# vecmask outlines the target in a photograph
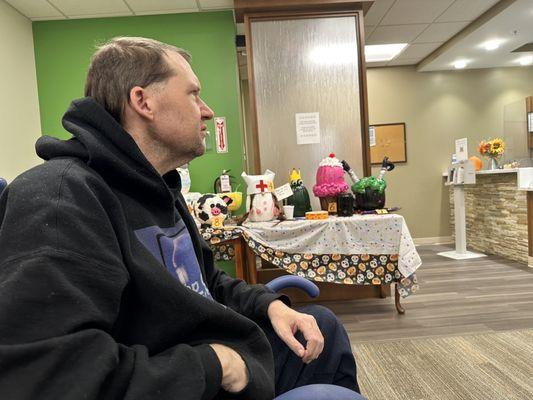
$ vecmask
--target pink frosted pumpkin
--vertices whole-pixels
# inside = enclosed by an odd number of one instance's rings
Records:
[[[349,188],[348,184],[344,181],[344,171],[341,163],[332,152],[328,157],[322,160],[319,165],[316,175],[316,183],[313,187],[313,193],[318,197],[335,197],[342,193],[346,192]]]

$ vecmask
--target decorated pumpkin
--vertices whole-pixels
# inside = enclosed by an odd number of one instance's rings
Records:
[[[227,217],[228,213],[228,206],[233,200],[227,196],[221,196],[214,194],[203,194],[196,202],[194,206],[194,215],[200,222],[201,226],[206,227],[204,226],[222,227],[224,221]]]
[[[313,210],[311,209],[310,198],[308,192],[302,181],[301,176],[300,170],[293,169],[289,177],[289,183],[294,194],[287,199],[287,205],[294,205],[294,217],[304,217],[307,212]]]
[[[479,157],[475,156],[471,156],[470,158],[469,156],[469,160],[474,166],[476,171],[480,171],[482,168],[482,161]]]
[[[274,182],[275,173],[267,169],[263,175],[248,175],[243,171],[242,176],[247,185],[246,211],[248,212],[248,220],[252,222],[266,222],[271,221],[277,218],[280,212],[274,192]]]

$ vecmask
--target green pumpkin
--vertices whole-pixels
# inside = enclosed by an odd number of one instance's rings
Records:
[[[288,205],[294,205],[294,217],[304,217],[306,212],[311,211],[310,198],[306,187],[302,184],[301,186],[295,187],[291,187],[293,191],[293,195],[288,198],[287,201]]]
[[[366,193],[365,192],[368,187],[372,192],[373,191],[380,193],[384,193],[387,185],[385,180],[372,177],[366,177],[361,179],[351,187],[353,193],[355,194],[359,193],[360,194]]]
[[[299,170],[293,169],[290,175],[289,180],[293,195],[287,199],[287,205],[294,205],[294,217],[301,217],[305,216],[305,213],[312,210],[310,202],[310,198],[308,192],[301,179],[301,175]]]

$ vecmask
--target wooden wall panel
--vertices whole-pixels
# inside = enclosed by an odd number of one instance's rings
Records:
[[[242,23],[244,20],[244,15],[251,13],[279,11],[348,11],[363,10],[364,15],[375,1],[373,0],[285,0],[234,0],[234,5],[237,22]]]

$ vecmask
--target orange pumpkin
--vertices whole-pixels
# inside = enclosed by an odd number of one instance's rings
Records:
[[[470,156],[472,157],[469,157],[469,161],[474,165],[476,171],[478,171],[482,169],[482,160],[478,157],[474,156]]]

